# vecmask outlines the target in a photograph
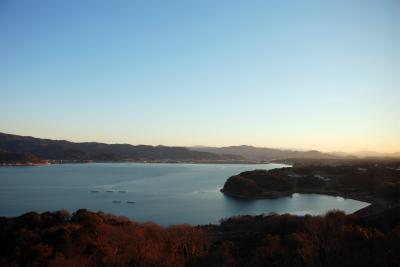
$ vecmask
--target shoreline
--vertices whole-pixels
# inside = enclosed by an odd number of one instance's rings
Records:
[[[367,203],[371,205],[374,204],[390,204],[390,203],[382,199],[371,196],[361,196],[357,194],[349,194],[343,193],[336,191],[331,191],[308,189],[304,189],[289,191],[285,191],[281,192],[275,191],[266,192],[261,194],[256,194],[248,195],[232,193],[224,190],[220,188],[220,192],[229,197],[252,200],[259,199],[276,199],[284,197],[292,197],[292,195],[297,193],[300,194],[315,194],[331,196],[337,197],[341,197],[344,199],[350,199]]]
[[[270,162],[255,162],[247,161],[239,162],[235,161],[235,162],[211,161],[93,161],[91,162],[58,162],[54,163],[54,162],[48,163],[50,162],[42,163],[0,163],[0,167],[27,167],[42,166],[53,165],[76,164],[118,164],[131,163],[154,164],[216,164],[245,165],[257,165],[276,164],[288,166],[292,166],[287,164],[282,163]]]
[[[330,196],[337,197],[341,197],[345,199],[349,199],[363,202],[368,204],[368,205],[347,215],[366,216],[373,216],[395,207],[399,207],[400,203],[386,201],[382,199],[371,196],[363,196],[351,194],[344,194],[339,192],[315,190],[306,190],[306,189],[290,191],[291,192],[274,192],[270,194],[252,195],[246,195],[238,194],[227,192],[222,189],[219,191],[228,197],[236,198],[244,200],[269,199],[277,199],[285,197],[292,197],[293,194],[314,194]]]

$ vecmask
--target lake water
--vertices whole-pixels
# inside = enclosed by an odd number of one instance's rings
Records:
[[[140,222],[153,221],[163,225],[183,223],[198,224],[217,223],[220,219],[236,215],[250,214],[254,215],[264,213],[321,214],[333,209],[338,209],[350,213],[369,205],[363,202],[338,197],[310,194],[295,194],[291,197],[269,200],[243,200],[226,197],[219,191],[228,177],[247,170],[276,168],[285,166],[278,164],[252,165],[214,164],[163,164],[121,163],[103,164],[73,164],[27,167],[0,167],[0,216],[15,216],[30,211],[36,211],[40,212],[66,209],[72,212],[80,208],[86,208],[93,211],[99,210],[117,215],[123,215]],[[131,200],[137,203],[126,203]],[[113,201],[122,201],[114,204]]]

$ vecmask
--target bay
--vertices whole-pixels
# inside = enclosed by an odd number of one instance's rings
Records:
[[[190,164],[124,163],[94,163],[90,164],[67,164],[25,167],[0,167],[0,216],[17,216],[29,211],[35,211],[40,212],[66,209],[72,212],[81,208],[124,216],[140,222],[152,221],[165,226],[184,223],[199,224],[218,223],[221,218],[247,214],[251,215],[275,213],[308,214],[316,215],[323,214],[332,209],[339,209],[351,213],[368,205],[368,203],[337,197],[314,194],[295,194],[291,197],[285,197],[277,199],[244,200],[228,197],[219,192],[227,178],[240,172],[257,169],[272,169],[286,166],[279,164],[265,164],[261,165],[243,164]]]

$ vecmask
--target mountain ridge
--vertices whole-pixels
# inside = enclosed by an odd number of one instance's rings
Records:
[[[188,148],[195,151],[207,152],[221,155],[224,154],[231,154],[241,156],[250,160],[266,161],[273,160],[285,159],[290,158],[307,158],[324,159],[337,158],[337,156],[315,150],[304,150],[306,151],[296,150],[284,149],[261,147],[257,147],[246,145],[241,145],[237,146],[217,147],[196,146]]]
[[[348,159],[356,159],[379,158],[400,158],[400,152],[389,153],[385,153],[373,151],[361,151],[352,153],[348,152],[336,151],[323,152],[313,149],[308,150],[292,149],[287,149],[264,147],[258,147],[250,145],[239,145],[235,146],[216,147],[208,146],[193,146],[188,148],[195,151],[200,151],[218,154],[222,154],[226,153],[243,156],[245,158],[253,160],[278,160],[292,158],[302,159],[302,158],[325,159],[333,159],[337,158]]]
[[[166,161],[170,160],[175,161],[209,161],[252,162],[256,163],[293,158],[302,159],[324,159],[347,158],[366,158],[359,153],[331,152],[327,153],[314,150],[305,150],[285,149],[262,147],[257,147],[249,145],[230,146],[222,147],[200,146],[185,147],[181,146],[169,146],[159,145],[155,146],[139,144],[140,145],[133,145],[125,143],[120,143],[109,144],[98,142],[73,142],[65,140],[60,140],[40,138],[10,134],[0,132],[0,152],[17,153],[36,156],[42,159],[51,160],[63,160],[84,161],[88,160],[99,161],[122,161],[126,160],[139,161],[155,161],[159,160]],[[400,153],[380,153],[368,150],[369,156],[382,157],[400,157]],[[2,156],[10,159],[10,154]]]
[[[0,150],[12,153],[30,153],[43,159],[54,160],[84,160],[107,161],[136,160],[144,161],[145,160],[209,160],[213,161],[224,160],[241,160],[241,157],[234,155],[220,155],[207,152],[192,151],[184,147],[152,146],[146,145],[114,144],[108,144],[96,142],[82,142],[78,143],[62,140],[43,139],[30,136],[22,136],[4,133],[0,133]]]

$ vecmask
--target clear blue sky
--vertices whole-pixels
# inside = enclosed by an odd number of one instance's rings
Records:
[[[1,0],[0,5],[0,132],[76,141],[98,141],[112,143],[221,146],[246,144],[273,147],[348,151],[371,150],[386,152],[400,151],[400,1],[393,0],[283,1],[237,1],[233,0],[155,1],[79,1],[67,0],[15,1]]]

